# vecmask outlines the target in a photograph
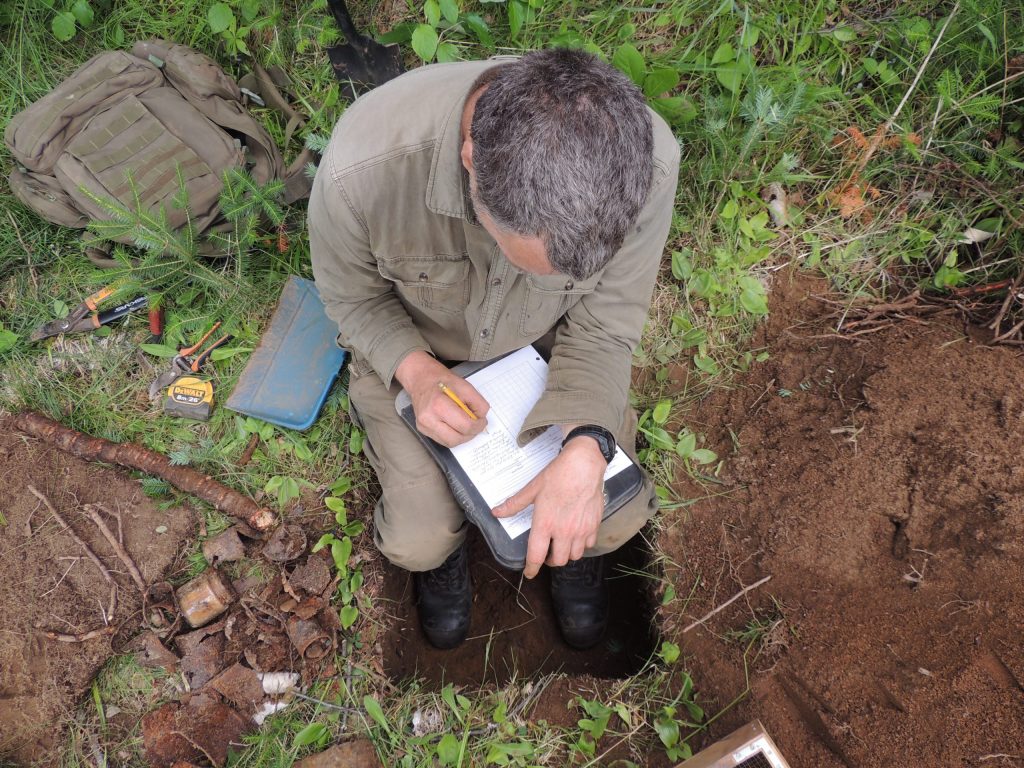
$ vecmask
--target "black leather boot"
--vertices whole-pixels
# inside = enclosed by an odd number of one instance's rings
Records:
[[[436,648],[445,650],[454,648],[464,641],[469,631],[472,597],[468,565],[467,546],[464,541],[438,568],[415,574],[418,597],[418,606],[420,623],[430,643]]]
[[[609,612],[609,593],[605,578],[605,565],[603,557],[590,557],[570,562],[564,567],[551,567],[551,594],[555,615],[564,640],[572,647],[583,650],[592,647],[600,642],[607,628]]]

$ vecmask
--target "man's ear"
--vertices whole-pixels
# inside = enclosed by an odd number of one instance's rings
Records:
[[[460,158],[465,169],[472,174],[473,170],[473,159],[472,155],[473,151],[473,143],[471,138],[467,136],[463,141],[460,153]]]

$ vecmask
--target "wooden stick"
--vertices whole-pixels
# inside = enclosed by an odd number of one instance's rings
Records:
[[[685,634],[703,623],[730,605],[744,595],[767,582],[773,577],[769,575],[744,588],[724,603],[717,607],[701,618],[686,627],[681,634]]]
[[[92,461],[102,461],[137,470],[163,479],[181,490],[192,494],[209,503],[222,512],[242,520],[258,531],[266,531],[276,523],[276,515],[270,509],[260,506],[250,498],[189,467],[172,465],[168,457],[134,443],[118,443],[90,436],[64,426],[38,413],[29,412],[17,415],[14,421],[19,430],[44,440],[77,457]]]
[[[252,434],[237,464],[238,467],[245,467],[251,460],[260,440],[260,437],[258,433],[252,433]]]
[[[93,505],[86,504],[83,508],[87,515],[92,519],[127,569],[134,582],[145,596],[147,588],[139,570],[121,543],[109,529],[97,511],[97,507],[111,513],[99,504]]]
[[[75,634],[60,633],[49,631],[43,633],[47,638],[55,641],[69,643],[79,643],[100,637],[111,635],[117,630],[111,625],[98,629],[92,630],[87,632]]]

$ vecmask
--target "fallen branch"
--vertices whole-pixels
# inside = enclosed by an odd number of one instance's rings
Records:
[[[85,505],[83,508],[87,515],[92,519],[127,569],[133,580],[144,596],[147,588],[139,570],[119,540],[115,537],[99,514],[97,509],[104,509],[100,504],[95,505]]]
[[[15,416],[15,425],[19,430],[44,440],[77,457],[92,461],[101,461],[137,470],[161,478],[181,490],[194,495],[209,503],[222,512],[242,520],[258,531],[266,531],[276,523],[276,516],[271,510],[260,506],[250,498],[189,467],[172,465],[168,457],[134,443],[115,443],[102,438],[92,437],[64,426],[40,414],[30,412]]]
[[[724,603],[717,607],[701,618],[686,627],[681,634],[685,634],[695,628],[699,626],[715,615],[723,610],[744,595],[767,582],[773,577],[769,575],[744,588]]]

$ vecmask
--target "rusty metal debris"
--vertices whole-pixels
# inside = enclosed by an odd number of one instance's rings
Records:
[[[245,546],[240,537],[238,526],[232,526],[219,534],[206,540],[202,546],[203,557],[212,566],[216,566],[223,562],[233,562],[245,558]]]
[[[306,536],[302,529],[295,525],[282,525],[274,533],[264,546],[262,552],[265,557],[275,563],[281,563],[288,562],[297,558],[306,550],[307,542]]]
[[[234,595],[230,587],[225,583],[217,569],[211,567],[197,577],[178,588],[176,595],[181,612],[188,624],[194,628],[203,626],[223,614],[234,600]]]

